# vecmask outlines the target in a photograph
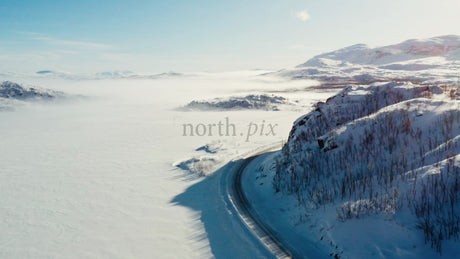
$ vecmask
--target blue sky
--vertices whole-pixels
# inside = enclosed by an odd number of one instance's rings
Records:
[[[114,70],[130,70],[142,72],[185,71],[217,71],[251,69],[278,69],[294,66],[317,54],[358,43],[364,43],[375,46],[395,43],[412,38],[424,38],[448,34],[460,34],[460,2],[456,0],[393,0],[383,1],[361,0],[336,1],[330,0],[315,1],[285,0],[252,0],[212,1],[206,0],[170,1],[81,0],[77,1],[63,0],[0,0],[0,71],[33,71],[45,69],[74,72],[96,72]]]

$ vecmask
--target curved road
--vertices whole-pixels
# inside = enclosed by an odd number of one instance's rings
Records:
[[[247,165],[252,162],[255,158],[268,151],[269,150],[264,150],[250,157],[243,159],[237,169],[228,172],[228,179],[227,194],[233,206],[246,226],[250,229],[263,244],[266,248],[278,258],[304,258],[290,244],[283,240],[282,236],[266,223],[262,221],[257,212],[252,207],[246,197],[241,185],[241,178]]]

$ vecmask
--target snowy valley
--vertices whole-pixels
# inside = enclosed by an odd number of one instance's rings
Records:
[[[141,258],[159,257],[190,258],[227,258],[229,254],[236,258],[271,258],[275,257],[233,204],[235,199],[226,191],[233,184],[231,175],[250,157],[257,155],[244,169],[241,178],[241,186],[253,210],[303,258],[454,258],[459,254],[460,210],[460,91],[459,86],[460,36],[443,36],[422,40],[411,40],[385,47],[371,48],[360,44],[316,56],[295,68],[278,71],[241,71],[222,73],[139,73],[122,71],[82,74],[41,70],[33,74],[2,72],[0,78],[0,133],[2,137],[0,150],[0,212],[1,216],[0,257],[16,258],[21,257],[45,258],[80,257]],[[216,125],[225,125],[233,134],[220,134]]]
[[[0,102],[10,108],[0,111],[0,196],[0,230],[0,258],[79,258],[83,257],[114,258],[149,258],[153,257],[194,258],[222,257],[231,254],[243,259],[255,256],[271,257],[239,222],[236,213],[226,208],[219,191],[220,179],[214,172],[234,159],[268,144],[277,143],[278,149],[290,131],[291,122],[303,113],[289,109],[276,111],[256,110],[220,110],[180,111],[179,107],[198,99],[210,100],[230,96],[270,95],[270,89],[302,89],[316,84],[308,80],[292,81],[259,76],[259,70],[224,73],[202,73],[189,77],[119,79],[115,78],[97,79],[73,79],[50,75],[32,75],[4,73],[0,77],[2,84]],[[205,124],[223,122],[227,118],[241,133],[246,133],[249,122],[278,124],[275,137],[255,134],[249,141],[240,136],[183,136],[183,123]],[[330,94],[313,91],[297,95],[309,106]],[[292,98],[288,92],[282,98]],[[30,94],[31,98],[21,99]]]

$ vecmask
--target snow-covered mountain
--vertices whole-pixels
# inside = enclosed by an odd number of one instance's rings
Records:
[[[341,65],[346,65],[347,63],[365,65],[380,65],[411,60],[421,59],[431,57],[442,57],[448,60],[460,60],[460,36],[452,35],[448,35],[422,40],[415,40],[417,39],[408,40],[398,44],[383,47],[371,48],[364,44],[358,44],[348,47],[316,56],[304,63],[297,67]]]
[[[274,212],[295,219],[292,223],[310,235],[317,236],[319,244],[326,247],[332,256],[350,258],[368,258],[379,254],[384,257],[431,258],[444,255],[448,258],[458,255],[458,239],[460,232],[460,92],[458,81],[460,62],[460,36],[444,36],[423,40],[410,40],[399,44],[372,49],[360,44],[317,56],[295,69],[281,71],[275,74],[293,79],[302,78],[316,79],[322,83],[317,88],[334,86],[342,90],[336,95],[316,104],[310,112],[296,120],[281,153],[272,160],[266,163],[260,175],[270,176],[273,194],[263,194],[282,204],[295,204],[283,207],[283,212]],[[359,229],[360,233],[349,234],[355,229]],[[253,186],[262,185],[264,179]]]
[[[375,48],[370,48],[363,44],[359,44],[316,56],[293,69],[279,71],[271,74],[292,79],[313,79],[327,84],[360,83],[368,83],[392,80],[402,80],[422,83],[441,83],[450,84],[455,83],[459,80],[460,62],[460,36],[449,35],[422,40],[409,40],[398,44]]]

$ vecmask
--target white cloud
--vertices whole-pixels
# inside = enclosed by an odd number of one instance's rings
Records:
[[[76,48],[80,48],[96,50],[103,50],[109,49],[113,48],[109,45],[102,44],[90,42],[78,41],[64,40],[47,37],[35,37],[32,39],[45,42],[49,44],[57,45]]]
[[[303,10],[301,11],[296,13],[297,18],[304,22],[310,20],[310,16],[308,12],[306,11],[308,10]]]
[[[46,43],[46,44],[62,46],[63,47],[83,49],[90,50],[106,50],[113,49],[113,47],[109,45],[91,42],[83,41],[66,40],[53,38],[39,33],[31,32],[22,32],[22,34],[27,35],[28,35],[30,39],[40,41]]]
[[[103,44],[96,43],[90,42],[78,41],[64,40],[56,39],[48,37],[35,37],[33,39],[45,42],[49,44],[78,48],[93,49],[109,49],[112,47],[111,46]]]

